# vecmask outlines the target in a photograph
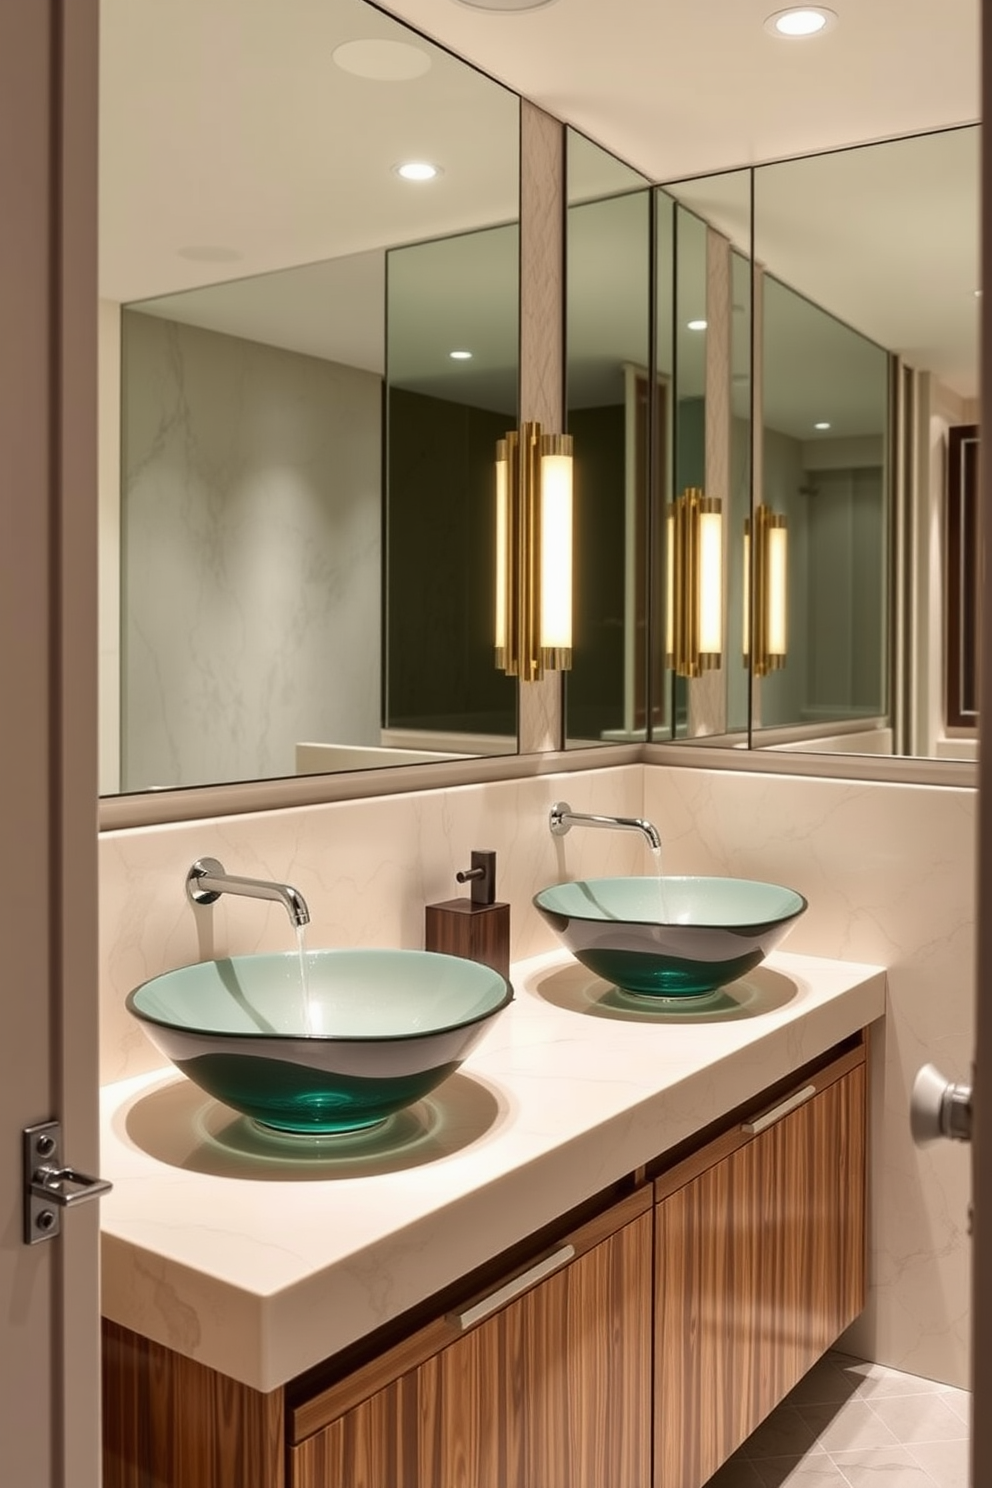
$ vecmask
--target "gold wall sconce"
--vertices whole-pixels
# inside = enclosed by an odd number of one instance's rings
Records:
[[[539,681],[547,671],[570,669],[572,657],[572,436],[542,433],[540,423],[530,422],[498,441],[496,457],[496,531],[495,654],[497,668],[524,681]]]
[[[745,667],[750,665],[753,675],[760,677],[785,666],[787,651],[787,526],[785,517],[776,513],[767,505],[761,503],[754,512],[753,529],[755,539],[753,568],[754,588],[754,642],[752,655],[751,636],[752,607],[751,600],[751,545],[752,523],[750,518],[745,523],[744,550],[743,658]]]
[[[723,542],[721,501],[706,497],[700,488],[687,488],[668,508],[666,534],[667,574],[666,665],[678,675],[692,679],[721,666],[723,638]]]

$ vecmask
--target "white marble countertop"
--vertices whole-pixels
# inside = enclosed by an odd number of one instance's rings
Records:
[[[878,967],[779,953],[703,1008],[645,1015],[612,1003],[610,988],[557,951],[513,967],[516,1000],[492,1024],[466,1064],[432,1095],[372,1134],[330,1139],[264,1137],[169,1067],[103,1088],[101,1170],[115,1185],[102,1202],[102,1296],[106,1317],[262,1391],[269,1391],[415,1305],[748,1099],[885,1012],[885,976]]]

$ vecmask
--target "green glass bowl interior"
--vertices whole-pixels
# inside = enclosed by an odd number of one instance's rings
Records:
[[[676,998],[706,996],[758,966],[808,904],[801,894],[779,885],[733,878],[653,876],[572,881],[544,889],[534,897],[535,905],[576,959],[607,981],[628,992],[644,996]]]
[[[163,1054],[210,1095],[265,1126],[284,1131],[317,1134],[353,1131],[377,1124],[429,1093],[460,1065],[485,1030],[488,1021],[512,1000],[513,990],[500,974],[473,961],[425,951],[364,949],[277,954],[244,956],[195,964],[159,976],[131,991],[125,1003]]]

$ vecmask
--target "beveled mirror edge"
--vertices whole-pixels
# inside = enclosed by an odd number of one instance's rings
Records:
[[[978,765],[967,761],[833,753],[771,754],[767,751],[736,750],[700,745],[633,743],[405,766],[382,770],[351,772],[144,793],[100,799],[98,826],[104,832],[225,816],[249,814],[443,789],[642,764],[685,768],[973,789],[977,787]]]

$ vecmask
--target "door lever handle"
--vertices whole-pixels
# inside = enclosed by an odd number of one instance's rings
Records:
[[[913,1086],[910,1102],[910,1124],[914,1142],[921,1146],[941,1138],[969,1142],[972,1138],[972,1087],[950,1082],[930,1063],[919,1070]]]
[[[108,1181],[90,1176],[64,1164],[62,1160],[62,1136],[60,1124],[52,1121],[25,1128],[23,1134],[24,1243],[30,1245],[54,1238],[60,1233],[60,1211],[96,1198],[110,1190],[112,1186]]]

